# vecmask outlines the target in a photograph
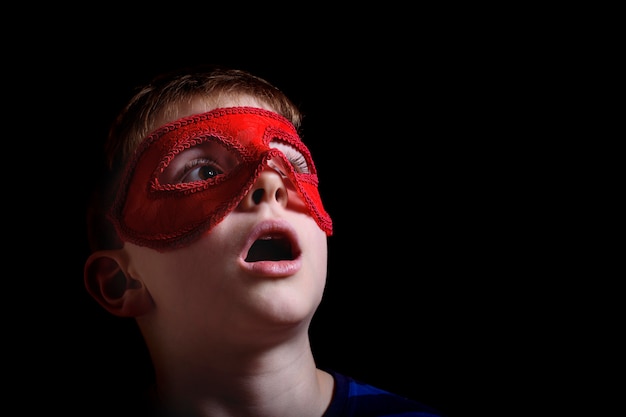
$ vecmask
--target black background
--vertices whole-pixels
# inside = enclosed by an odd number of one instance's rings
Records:
[[[123,31],[114,23],[93,27],[89,19],[68,27],[59,23],[50,30],[39,32],[36,42],[28,47],[13,45],[5,62],[6,88],[20,91],[12,102],[16,119],[11,136],[18,167],[7,191],[9,206],[30,232],[19,232],[14,242],[19,262],[17,288],[11,315],[20,318],[15,345],[22,359],[13,385],[45,400],[46,406],[69,410],[77,405],[101,400],[103,391],[112,396],[134,395],[150,378],[147,356],[133,323],[109,316],[84,291],[82,269],[88,253],[84,224],[85,201],[108,124],[130,95],[132,88],[164,70],[200,63],[228,64],[255,72],[285,91],[305,112],[303,136],[318,166],[322,198],[334,221],[335,233],[329,240],[328,290],[311,329],[313,349],[320,364],[432,405],[452,416],[503,410],[507,377],[533,365],[537,344],[524,337],[526,308],[541,309],[547,294],[529,301],[524,297],[546,251],[527,244],[540,202],[524,199],[530,168],[518,169],[528,146],[523,140],[527,127],[520,116],[533,89],[535,64],[508,52],[517,39],[502,40],[469,23],[459,26],[440,15],[439,25],[419,28],[416,22],[405,22],[389,34],[374,21],[352,30],[333,20],[331,34],[322,20],[315,28],[264,24],[251,33],[237,34],[240,21],[232,21],[228,31],[194,19],[189,31],[152,20]],[[29,399],[19,402],[27,410],[40,405]]]

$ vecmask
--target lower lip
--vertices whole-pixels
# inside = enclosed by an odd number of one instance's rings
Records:
[[[241,262],[242,268],[256,275],[267,277],[273,277],[277,278],[291,276],[298,272],[302,266],[301,260],[299,258],[294,260],[274,261],[268,261],[246,262],[242,259]]]

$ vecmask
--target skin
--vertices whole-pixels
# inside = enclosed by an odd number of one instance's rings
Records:
[[[308,213],[289,180],[280,173],[280,165],[267,166],[243,202],[208,233],[187,247],[165,252],[125,243],[122,249],[96,252],[87,261],[85,279],[88,290],[105,308],[117,315],[135,317],[149,349],[154,365],[159,396],[165,403],[192,411],[199,416],[295,416],[321,416],[330,403],[334,382],[330,375],[316,368],[310,346],[308,331],[312,318],[321,301],[326,281],[327,253],[327,237]],[[246,262],[245,257],[252,242],[260,235],[274,235],[278,232],[291,234],[299,250],[296,260]],[[196,99],[158,121],[161,125],[178,118],[208,111],[214,108],[246,105],[269,109],[252,98],[223,99],[219,102]],[[253,192],[263,189],[262,198],[253,198]]]

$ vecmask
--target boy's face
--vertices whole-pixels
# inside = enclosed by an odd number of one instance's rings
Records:
[[[130,269],[142,280],[154,301],[159,337],[174,350],[211,356],[211,349],[227,349],[231,346],[261,346],[273,343],[290,327],[306,329],[321,300],[326,280],[327,254],[327,233],[310,211],[322,208],[303,199],[311,195],[302,191],[301,177],[294,175],[295,170],[305,170],[298,161],[304,155],[297,149],[278,142],[270,147],[285,153],[269,152],[267,164],[257,165],[260,171],[236,205],[225,212],[220,220],[183,245],[175,245],[163,250],[129,242],[125,243]],[[233,152],[223,143],[201,143],[178,153],[158,177],[162,183],[180,186],[201,179],[212,178],[218,171],[229,172],[236,170],[244,156]],[[167,216],[187,216],[203,209],[193,205],[195,201],[180,198],[180,212],[172,211]],[[159,223],[156,227],[170,226],[169,217],[161,218],[158,212],[152,221]]]

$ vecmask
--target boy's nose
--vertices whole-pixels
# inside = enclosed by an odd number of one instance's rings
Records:
[[[264,202],[271,203],[276,202],[286,207],[288,201],[288,193],[285,181],[289,181],[281,169],[279,164],[275,164],[270,161],[264,168],[260,175],[255,182],[251,190],[241,203],[253,207]]]

